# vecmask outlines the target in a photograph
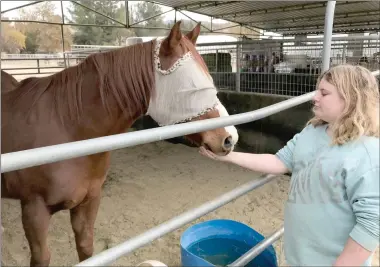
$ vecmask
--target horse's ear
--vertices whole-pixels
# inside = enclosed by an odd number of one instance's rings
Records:
[[[197,23],[197,24],[193,30],[186,34],[187,38],[195,45],[198,37],[200,33],[200,30],[201,22]]]
[[[180,29],[180,27],[181,21],[177,21],[179,22],[176,22],[174,26],[173,26],[169,35],[167,38],[168,46],[169,49],[173,49],[177,46],[178,46],[182,37],[182,33]]]

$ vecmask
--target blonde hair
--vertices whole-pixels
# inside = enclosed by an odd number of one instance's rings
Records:
[[[342,114],[334,124],[330,125],[332,132],[332,145],[340,145],[355,140],[364,135],[369,136],[379,137],[379,85],[374,75],[367,68],[357,65],[342,64],[331,68],[320,75],[317,82],[317,88],[322,79],[324,79],[334,86],[345,103],[345,107]],[[326,124],[327,123],[316,116],[306,123],[315,126]]]

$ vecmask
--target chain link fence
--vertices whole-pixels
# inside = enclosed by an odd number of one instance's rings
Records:
[[[313,91],[322,65],[323,40],[316,38],[296,39],[292,40],[277,39],[269,40],[252,40],[240,42],[198,44],[197,49],[204,59],[214,80],[216,87],[220,90],[227,90],[245,92],[271,94],[287,96],[296,96]],[[2,58],[2,69],[14,75],[19,79],[31,76],[48,75],[79,63],[90,54],[109,50],[114,48],[104,47],[98,47],[89,49],[78,49],[65,53],[65,57],[50,56],[38,56],[26,58],[18,58],[11,55]],[[366,67],[372,71],[378,70],[380,65],[380,37],[376,36],[368,36],[336,38],[332,43],[331,52],[331,66],[344,63],[359,64]]]
[[[263,40],[223,44],[203,44],[198,46],[198,50],[205,60],[219,90],[233,90],[245,92],[272,94],[290,96],[297,96],[315,90],[316,81],[321,71],[322,63],[323,40],[309,38],[305,40]],[[363,65],[372,71],[379,70],[380,48],[380,38],[375,38],[342,38],[332,42],[331,53],[331,66],[346,63]]]

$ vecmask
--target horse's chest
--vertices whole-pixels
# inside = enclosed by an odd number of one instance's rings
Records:
[[[68,175],[59,177],[55,177],[53,185],[50,189],[48,194],[47,201],[47,205],[57,205],[58,202],[62,209],[70,209],[76,206],[82,202],[86,197],[91,197],[100,193],[102,185],[104,181],[104,176],[89,176],[84,174],[78,176],[74,175],[70,176]]]
[[[104,181],[105,180],[101,178],[78,182],[68,183],[63,187],[54,187],[49,193],[46,199],[46,203],[51,209],[52,213],[62,210],[72,209],[89,199],[99,195],[101,191],[101,187]]]
[[[55,180],[50,188],[46,193],[47,193],[45,198],[47,205],[52,206],[60,206],[60,209],[69,209],[77,205],[82,202],[85,197],[88,193],[90,186],[90,181],[86,179],[75,179],[75,177],[66,177],[66,179],[59,179]]]

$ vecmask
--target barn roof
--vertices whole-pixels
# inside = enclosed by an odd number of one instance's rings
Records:
[[[205,1],[183,0],[161,0],[152,2],[171,7],[177,10],[188,11],[209,16],[215,19],[222,19],[242,25],[286,35],[313,34],[321,34],[324,30],[325,13],[327,1]],[[372,32],[376,32],[380,31],[380,1],[336,1],[333,32],[337,33]]]

